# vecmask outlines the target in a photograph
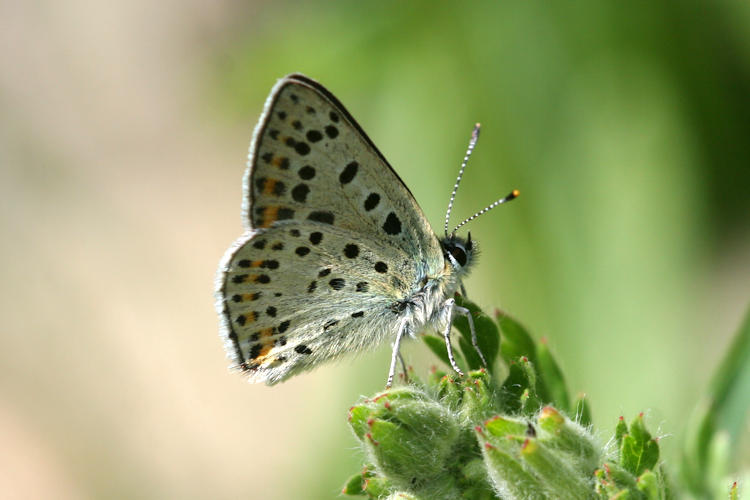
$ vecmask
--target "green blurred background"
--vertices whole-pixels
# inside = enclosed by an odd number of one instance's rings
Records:
[[[273,388],[250,385],[227,371],[212,300],[212,282],[219,257],[241,231],[239,212],[242,175],[249,138],[270,87],[282,75],[299,70],[323,83],[344,102],[413,191],[428,217],[438,229],[473,123],[482,122],[483,133],[456,201],[455,222],[516,187],[522,198],[470,224],[484,254],[467,284],[470,296],[488,310],[499,306],[524,322],[537,337],[546,336],[567,375],[571,391],[588,393],[603,441],[619,416],[646,412],[670,463],[676,458],[686,420],[740,323],[750,292],[750,2],[688,2],[299,2],[186,1],[97,3],[73,2],[0,2],[0,227],[2,343],[0,352],[0,489],[7,498],[335,498],[345,478],[358,470],[361,458],[346,424],[346,410],[358,397],[382,389],[390,347],[316,370]],[[420,373],[436,361],[414,341],[404,351]]]

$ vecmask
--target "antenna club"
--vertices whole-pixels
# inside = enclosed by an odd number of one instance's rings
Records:
[[[514,189],[511,193],[511,197],[514,198],[518,197],[520,195],[520,191],[518,189]]]

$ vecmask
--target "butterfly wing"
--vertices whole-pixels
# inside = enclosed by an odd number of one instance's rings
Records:
[[[393,264],[392,247],[381,241],[364,238],[358,233],[312,221],[281,223],[261,232],[250,234],[229,253],[222,271],[221,305],[228,350],[240,367],[247,371],[251,379],[273,384],[342,354],[360,351],[378,345],[385,337],[396,334],[393,330],[398,318],[392,307],[405,287],[404,280],[415,274],[413,263],[405,259]]]
[[[340,102],[323,87],[302,75],[290,75],[279,81],[270,94],[252,141],[244,183],[243,220],[247,231],[226,254],[219,270],[217,300],[229,354],[254,379],[272,384],[333,357],[379,343],[387,335],[395,336],[399,316],[391,311],[393,305],[417,288],[422,275],[438,272],[444,266],[439,242],[411,193]]]
[[[312,220],[386,239],[417,259],[440,252],[439,243],[413,196],[382,155],[339,101],[321,85],[301,75],[294,74],[283,78],[272,90],[251,144],[248,169],[244,183],[243,218],[247,229],[268,228],[278,220]]]

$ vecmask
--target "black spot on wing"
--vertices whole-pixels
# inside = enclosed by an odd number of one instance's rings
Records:
[[[311,189],[304,183],[300,183],[292,189],[291,193],[294,200],[300,203],[305,203],[308,195]]]
[[[324,129],[325,134],[331,139],[335,138],[339,135],[339,131],[336,127],[332,125],[327,125]]]
[[[309,130],[306,134],[306,139],[312,143],[315,143],[319,141],[323,138],[323,136],[321,132],[317,130]]]
[[[352,259],[356,258],[359,254],[359,248],[356,244],[350,243],[345,246],[344,251],[344,255],[348,258]]]
[[[400,233],[402,229],[400,220],[394,212],[390,212],[387,217],[383,225],[383,228],[386,233],[390,235],[396,235]]]
[[[341,278],[334,278],[329,281],[329,285],[332,289],[336,290],[340,290],[344,288],[345,284],[345,280]]]
[[[357,173],[359,165],[356,161],[352,161],[346,166],[344,170],[340,173],[339,180],[341,184],[348,184],[353,180]]]
[[[312,166],[307,165],[303,167],[298,171],[298,175],[304,180],[309,180],[315,177],[316,172],[314,168]]]
[[[380,195],[377,193],[370,193],[364,203],[364,207],[366,211],[370,211],[374,209],[378,206],[380,199]]]
[[[315,211],[310,213],[307,217],[308,220],[312,220],[318,222],[329,224],[333,224],[335,219],[334,214],[328,211]]]
[[[296,346],[295,346],[294,350],[298,353],[307,355],[312,354],[312,350],[307,346],[304,344],[300,344]]]

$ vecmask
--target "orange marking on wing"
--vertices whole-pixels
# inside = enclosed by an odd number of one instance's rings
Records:
[[[263,213],[260,227],[266,228],[273,224],[277,219],[279,207],[277,206],[272,206],[263,208]]]
[[[266,179],[266,180],[263,186],[263,194],[270,195],[270,194],[274,194],[274,190],[276,185],[278,181],[275,179]]]
[[[249,293],[247,294],[242,294],[241,296],[243,301],[252,301],[256,300],[259,296],[261,294],[257,293]]]
[[[282,168],[288,167],[289,159],[283,156],[275,156],[272,160],[271,162],[274,166]]]
[[[273,347],[273,342],[269,341],[269,342],[264,343],[262,348],[257,358],[256,357],[256,361],[260,361],[263,362],[265,357],[269,354]]]

